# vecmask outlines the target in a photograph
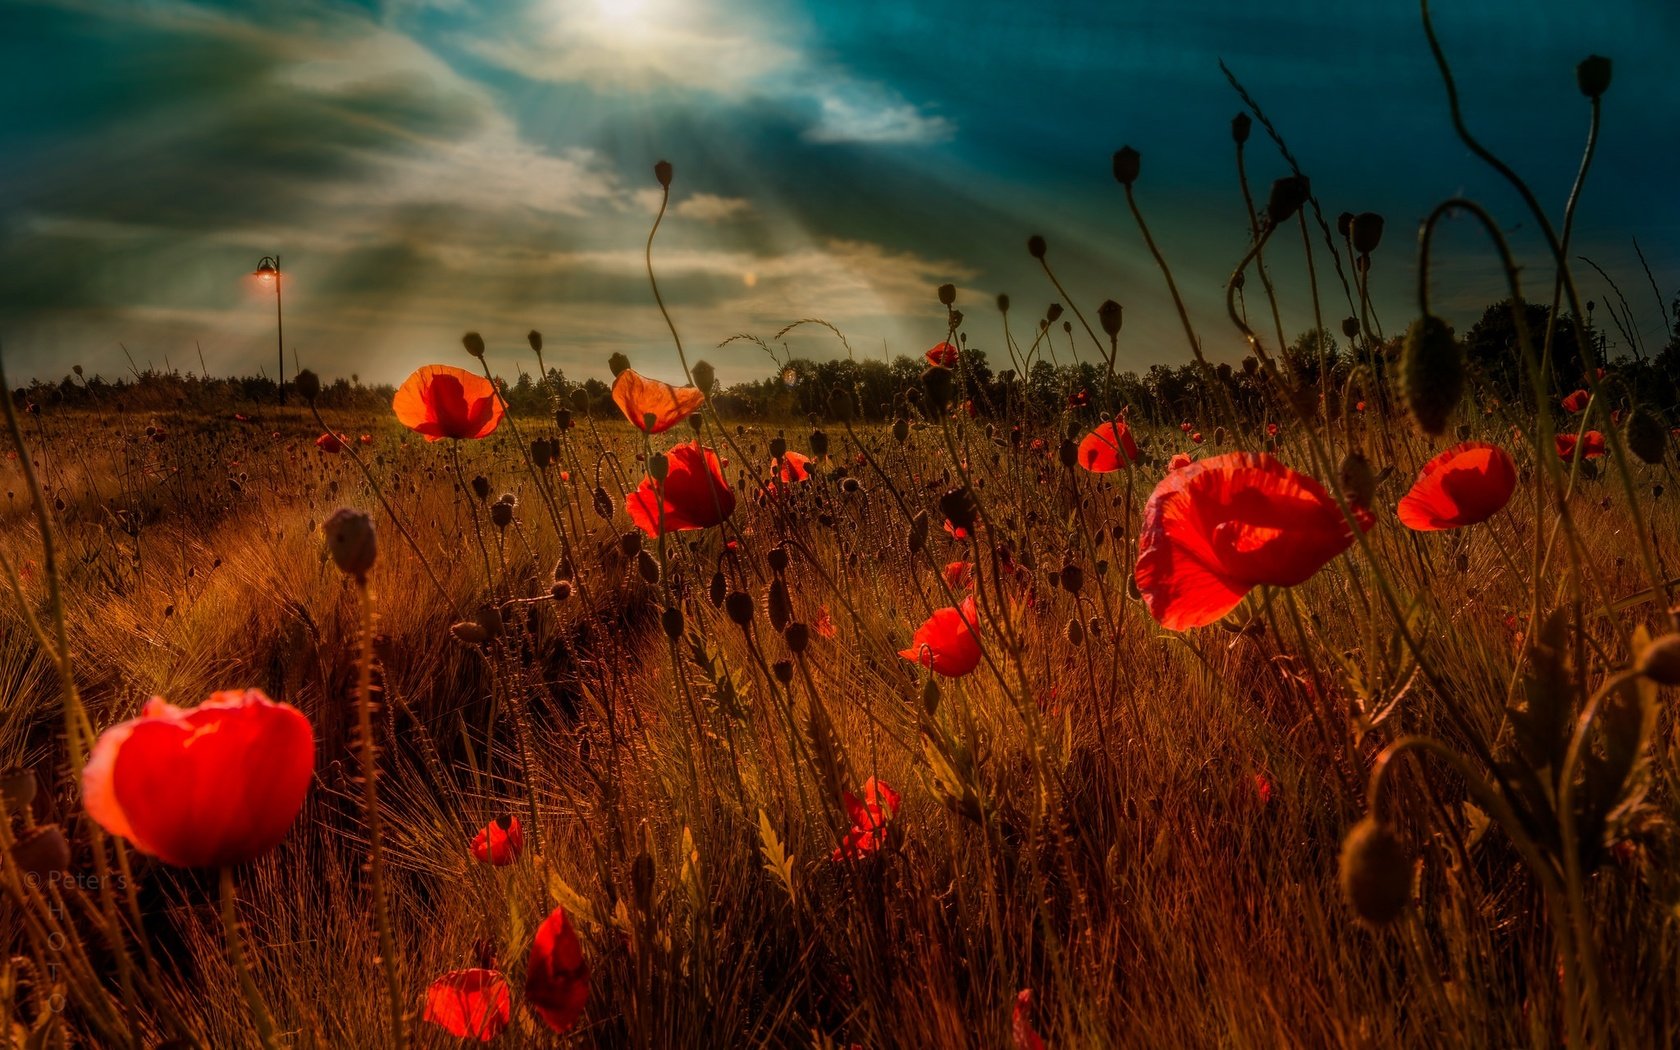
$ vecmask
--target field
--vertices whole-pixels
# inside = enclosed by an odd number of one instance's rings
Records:
[[[392,390],[294,375],[286,408],[232,381],[152,374],[118,387],[81,376],[20,388],[6,400],[0,557],[0,1038],[17,1047],[447,1047],[482,1041],[514,1046],[879,1048],[1664,1046],[1680,1040],[1679,560],[1672,375],[1680,331],[1660,361],[1605,360],[1567,262],[1571,200],[1559,234],[1538,210],[1557,272],[1521,272],[1489,221],[1512,295],[1463,336],[1429,312],[1430,234],[1445,215],[1486,218],[1470,201],[1447,202],[1422,227],[1420,315],[1404,336],[1381,337],[1367,293],[1381,217],[1324,218],[1299,172],[1250,205],[1252,242],[1227,287],[1241,365],[1208,363],[1134,194],[1141,158],[1117,151],[1113,173],[1184,321],[1192,358],[1174,373],[1116,374],[1118,304],[1022,320],[938,288],[940,343],[894,366],[839,360],[724,390],[692,347],[579,386],[548,370],[533,331],[534,382],[498,383],[476,333]],[[1350,308],[1340,339],[1325,330],[1314,283],[1311,334],[1289,346],[1260,254],[1275,232],[1269,266],[1300,242]],[[1596,125],[1609,62],[1589,58],[1578,73]],[[1043,360],[1062,335],[1087,361],[1073,370]],[[968,344],[1003,332],[993,372]],[[1026,247],[1055,283],[1043,238]],[[1239,168],[1251,121],[1233,123]]]

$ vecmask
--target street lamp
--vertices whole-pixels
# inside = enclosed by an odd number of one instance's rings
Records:
[[[285,379],[283,333],[283,324],[281,312],[281,281],[280,260],[279,255],[269,256],[264,255],[253,275],[265,282],[272,280],[276,297],[276,309],[278,360],[279,367],[278,382],[279,404],[285,406]]]

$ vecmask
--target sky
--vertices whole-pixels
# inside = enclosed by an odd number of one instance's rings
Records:
[[[1380,323],[1398,332],[1416,311],[1416,226],[1439,200],[1462,194],[1481,200],[1511,233],[1534,285],[1549,284],[1535,225],[1514,195],[1452,136],[1444,92],[1412,0],[1106,0],[1092,3],[716,0],[291,0],[263,3],[0,0],[0,342],[11,377],[61,378],[74,365],[115,378],[131,366],[274,375],[277,361],[273,291],[249,275],[264,254],[282,257],[286,365],[392,383],[426,362],[461,362],[460,334],[482,331],[500,374],[535,368],[523,335],[541,329],[548,361],[575,379],[605,375],[614,350],[656,377],[681,373],[643,272],[643,247],[660,198],[653,162],[674,164],[670,209],[655,245],[655,270],[691,358],[708,358],[726,383],[768,374],[766,351],[733,335],[771,336],[800,318],[834,322],[856,356],[919,354],[945,334],[936,286],[955,283],[971,344],[1004,358],[995,295],[1008,292],[1018,336],[1059,296],[1024,247],[1029,234],[1045,235],[1056,274],[1089,318],[1105,297],[1124,305],[1120,366],[1139,369],[1189,358],[1176,313],[1110,171],[1113,150],[1129,144],[1143,153],[1136,194],[1211,358],[1236,361],[1245,349],[1224,313],[1224,282],[1249,242],[1229,126],[1242,104],[1218,67],[1223,59],[1261,104],[1308,175],[1326,215],[1373,210],[1387,218],[1371,277]],[[1614,278],[1648,342],[1667,328],[1660,302],[1680,293],[1679,5],[1669,0],[1437,0],[1436,20],[1473,130],[1529,179],[1556,221],[1578,166],[1589,114],[1573,69],[1590,52],[1615,61],[1599,146],[1576,222],[1575,247]],[[1462,328],[1505,291],[1487,243],[1464,220],[1444,226],[1431,270],[1434,309]],[[1312,306],[1298,236],[1269,255],[1290,336],[1312,326]],[[1257,126],[1246,164],[1259,197],[1288,168]],[[786,352],[819,360],[849,352],[830,332],[806,325],[787,338]],[[1328,327],[1348,312],[1321,242],[1316,260]],[[1581,264],[1583,296],[1612,300],[1606,281]]]

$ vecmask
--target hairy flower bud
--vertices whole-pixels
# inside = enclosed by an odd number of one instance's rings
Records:
[[[948,283],[940,285],[937,290],[938,299],[941,304],[948,307],[954,304],[956,295],[956,290],[954,284]]]
[[[1383,232],[1384,221],[1381,215],[1373,212],[1365,212],[1355,215],[1350,225],[1350,235],[1355,250],[1362,254],[1369,254],[1377,249]]]
[[[1112,170],[1117,182],[1126,187],[1131,187],[1140,173],[1141,154],[1131,146],[1125,146],[1114,153],[1112,160]]]
[[[475,331],[471,331],[464,334],[462,338],[462,344],[471,356],[482,359],[486,351],[485,343],[481,335]]]
[[[1266,209],[1267,218],[1274,227],[1293,217],[1307,201],[1310,195],[1309,180],[1304,176],[1286,176],[1275,181],[1271,189]]]
[[[540,352],[543,347],[543,337],[539,331],[532,329],[527,334],[528,343],[534,352]]]
[[[704,393],[709,395],[716,382],[715,368],[704,360],[699,360],[689,372],[694,385]]]
[[[1421,429],[1427,434],[1438,436],[1445,432],[1448,419],[1462,397],[1465,380],[1465,371],[1461,351],[1450,327],[1439,318],[1431,315],[1415,320],[1406,333],[1400,363],[1402,391],[1408,408]]]
[[[1607,89],[1611,80],[1612,64],[1610,59],[1596,55],[1591,55],[1578,64],[1576,72],[1578,86],[1582,94],[1591,99],[1598,99]]]
[[[654,164],[654,172],[657,180],[662,187],[669,188],[674,172],[671,163],[662,159]]]
[[[1121,330],[1123,309],[1120,304],[1111,299],[1107,299],[1097,309],[1100,324],[1104,332],[1112,338],[1117,336]]]
[[[367,513],[347,508],[335,512],[322,526],[330,554],[338,568],[343,572],[363,581],[376,562],[376,547],[374,527]]]
[[[1643,462],[1653,465],[1661,464],[1665,456],[1668,436],[1662,422],[1648,409],[1642,406],[1631,411],[1624,429],[1624,437],[1629,449]]]
[[[1344,840],[1340,856],[1340,880],[1345,897],[1357,916],[1371,926],[1382,926],[1393,922],[1411,901],[1413,882],[1413,864],[1409,853],[1390,827],[1372,817],[1366,817],[1353,827]]]
[[[294,387],[307,403],[314,403],[319,397],[321,390],[321,385],[318,375],[311,370],[305,369],[298,372],[293,379]]]
[[[614,352],[609,358],[609,367],[615,378],[630,368],[630,363],[628,357],[621,352]]]
[[[1036,259],[1043,259],[1047,252],[1047,242],[1042,235],[1034,234],[1029,237],[1027,244],[1029,255]]]

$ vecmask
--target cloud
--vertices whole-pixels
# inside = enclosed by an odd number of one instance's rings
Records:
[[[919,144],[947,141],[955,135],[955,126],[943,116],[924,114],[918,107],[891,96],[880,89],[852,89],[820,94],[820,117],[806,132],[805,139],[819,143]]]

